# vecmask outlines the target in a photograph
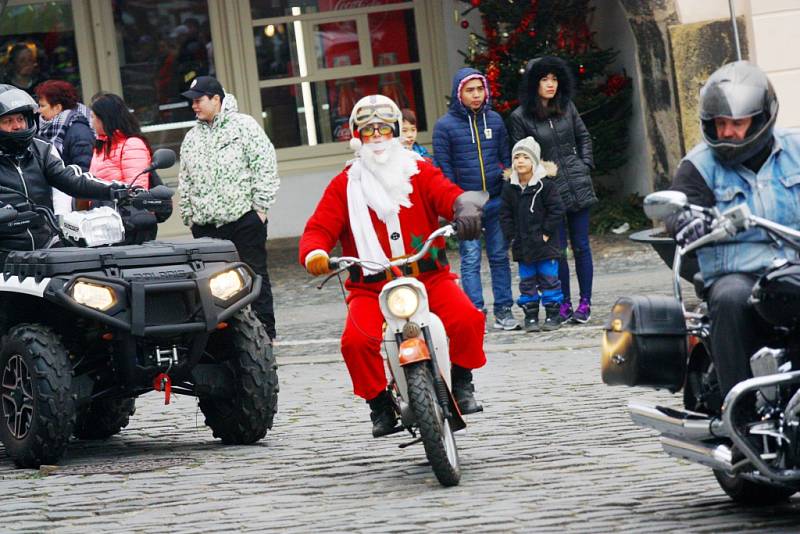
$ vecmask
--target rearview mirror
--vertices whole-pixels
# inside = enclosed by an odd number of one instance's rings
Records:
[[[649,194],[645,198],[643,204],[645,213],[649,218],[657,220],[662,220],[684,209],[688,206],[688,201],[687,197],[684,193],[677,191],[660,191]]]
[[[163,169],[168,168],[174,165],[176,160],[176,155],[174,151],[170,149],[162,148],[155,151],[152,155],[150,168],[155,169]]]

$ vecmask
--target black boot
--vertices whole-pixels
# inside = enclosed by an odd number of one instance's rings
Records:
[[[539,310],[539,301],[526,303],[520,306],[524,312],[524,330],[527,332],[536,332],[540,331],[540,328],[538,320]]]
[[[394,404],[388,391],[384,390],[374,398],[367,401],[371,410],[370,417],[373,424],[372,433],[375,438],[388,435],[394,432],[397,426],[397,414],[395,410]]]
[[[472,382],[472,371],[453,364],[451,371],[452,385],[452,392],[461,413],[463,415],[479,412],[483,411],[483,407],[476,401],[474,394],[474,386]]]
[[[555,303],[553,304],[549,304],[545,306],[546,317],[541,329],[544,331],[551,331],[559,328],[564,320],[560,314],[560,304]]]

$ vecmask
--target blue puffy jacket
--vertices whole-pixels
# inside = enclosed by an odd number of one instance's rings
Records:
[[[510,154],[507,131],[500,115],[491,109],[490,93],[485,77],[477,70],[470,68],[462,68],[456,74],[453,80],[450,106],[448,112],[436,122],[433,132],[434,161],[441,169],[445,176],[465,190],[487,190],[492,198],[498,196],[502,189],[503,181],[502,172],[504,167],[510,167]],[[463,79],[474,75],[480,76],[486,90],[486,101],[478,112],[473,112],[463,105],[460,99],[460,90]]]

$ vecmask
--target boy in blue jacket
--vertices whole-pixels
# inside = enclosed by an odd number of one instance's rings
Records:
[[[472,68],[461,68],[453,79],[451,100],[448,112],[436,122],[433,132],[434,161],[441,169],[445,176],[465,190],[488,191],[490,199],[483,208],[483,227],[491,275],[494,300],[494,329],[515,330],[519,325],[512,313],[511,277],[507,243],[501,231],[499,220],[500,197],[503,181],[503,169],[511,167],[507,131],[500,115],[491,109],[489,86],[484,75]],[[461,275],[463,289],[477,308],[485,312],[481,281],[481,241],[460,241]]]

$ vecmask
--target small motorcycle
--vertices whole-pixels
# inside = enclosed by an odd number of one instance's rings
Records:
[[[387,365],[391,378],[389,387],[403,426],[399,430],[406,429],[415,440],[399,445],[403,448],[421,441],[434,474],[442,485],[451,487],[460,483],[460,465],[454,432],[467,427],[452,394],[448,340],[442,320],[430,311],[425,285],[415,278],[403,275],[402,267],[417,261],[424,256],[437,238],[455,235],[455,227],[446,225],[433,232],[427,239],[420,250],[412,256],[391,261],[386,267],[392,270],[395,278],[384,286],[379,296],[380,307],[385,320],[383,345]],[[333,272],[317,287],[322,288],[326,282],[352,266],[373,265],[354,257],[332,257],[329,261]]]
[[[634,424],[659,431],[663,448],[667,454],[712,468],[718,484],[734,501],[751,505],[765,505],[784,501],[800,490],[800,314],[800,263],[779,260],[755,283],[750,301],[757,313],[773,326],[768,343],[750,357],[751,378],[739,383],[722,399],[712,358],[713,350],[709,334],[712,321],[704,301],[692,311],[685,310],[680,284],[683,259],[696,250],[748,230],[759,229],[785,246],[800,251],[800,232],[755,215],[743,204],[723,211],[691,205],[684,194],[676,191],[662,191],[647,196],[644,203],[645,211],[650,218],[661,220],[687,209],[712,221],[710,232],[692,243],[675,249],[672,264],[674,297],[652,296],[622,297],[616,302],[606,325],[602,345],[602,380],[609,385],[641,386],[668,390],[673,393],[683,390],[684,410],[631,401],[629,408]],[[701,274],[694,274],[695,290],[702,301],[706,296]],[[665,261],[668,256],[657,239],[653,244]]]

